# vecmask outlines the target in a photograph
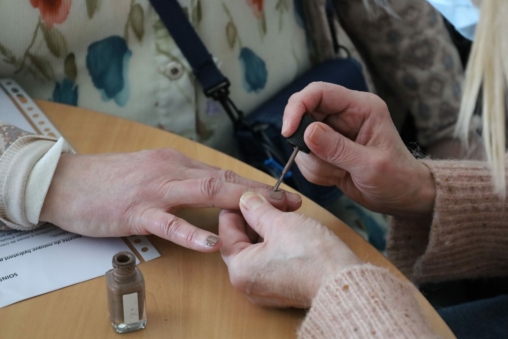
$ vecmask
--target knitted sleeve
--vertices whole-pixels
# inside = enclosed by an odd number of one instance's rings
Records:
[[[0,230],[12,229],[25,230],[31,229],[38,226],[29,222],[25,214],[25,193],[29,176],[34,166],[52,147],[57,139],[38,135],[34,135],[7,124],[0,122]]]
[[[349,0],[334,0],[342,24],[367,64],[376,82],[376,91],[387,103],[390,108],[393,100],[396,104],[395,111],[402,109],[401,104],[409,109],[414,119],[420,144],[427,146],[443,138],[452,136],[460,105],[460,90],[463,77],[463,68],[457,51],[450,38],[440,14],[426,0],[387,0],[388,11],[379,8],[375,1]]]
[[[411,338],[437,338],[426,322],[414,297],[415,287],[396,278],[386,269],[364,264],[343,270],[331,281],[321,288],[313,301],[311,309],[300,328],[298,335],[299,339],[314,339],[349,338],[353,339],[368,338],[390,338],[394,339]]]
[[[432,219],[422,220],[394,218],[388,240],[388,256],[406,276],[417,283],[506,275],[508,274],[508,200],[504,200],[494,193],[490,169],[486,163],[471,161],[439,161],[423,160],[424,164],[429,167],[436,183],[437,195]]]

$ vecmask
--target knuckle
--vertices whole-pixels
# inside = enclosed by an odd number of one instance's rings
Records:
[[[235,267],[238,266],[233,264],[229,271],[230,275],[230,280],[232,285],[234,289],[245,294],[248,294],[248,280],[243,273],[241,273],[240,269]]]
[[[308,89],[312,91],[321,90],[323,88],[324,84],[324,82],[320,81],[315,81],[311,83],[307,86]]]
[[[369,102],[371,106],[376,108],[381,114],[386,113],[388,112],[388,108],[386,102],[377,95],[372,93],[365,93],[367,102]]]
[[[220,176],[219,176],[221,181],[232,183],[236,183],[238,177],[236,173],[235,173],[231,170],[220,170]]]
[[[181,220],[175,217],[171,217],[162,225],[163,229],[162,232],[166,238],[171,240],[175,238],[178,233],[179,233],[182,226],[182,224]]]
[[[299,92],[295,92],[297,93],[293,93],[288,100],[288,103],[295,103],[293,102],[298,101],[299,96]]]
[[[207,197],[212,198],[216,197],[219,193],[221,189],[221,181],[211,177],[209,177],[201,180],[200,187],[200,191],[203,195]]]
[[[327,161],[333,164],[337,164],[342,162],[346,154],[345,143],[343,139],[344,138],[337,138],[331,143],[331,147],[328,149],[327,160]]]
[[[199,230],[195,228],[193,228],[189,230],[185,236],[185,239],[187,243],[194,243],[197,238],[198,238]]]

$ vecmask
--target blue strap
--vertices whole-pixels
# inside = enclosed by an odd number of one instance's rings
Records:
[[[214,90],[229,87],[229,80],[220,72],[207,49],[195,31],[177,0],[150,0],[152,5],[179,48],[191,66],[194,74],[201,85],[204,91],[207,96],[214,96]]]

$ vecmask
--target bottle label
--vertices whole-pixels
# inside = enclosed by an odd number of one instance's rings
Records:
[[[123,295],[123,308],[124,320],[124,324],[130,324],[139,322],[139,316],[138,297],[138,293],[130,293],[132,294],[127,294]]]

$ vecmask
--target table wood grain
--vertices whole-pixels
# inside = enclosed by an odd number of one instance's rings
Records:
[[[146,279],[148,324],[145,330],[124,335],[128,338],[255,338],[272,339],[295,338],[297,327],[304,317],[304,311],[292,309],[283,310],[263,308],[253,305],[241,294],[233,289],[229,281],[227,269],[218,253],[207,254],[191,251],[151,235],[149,238],[161,254],[160,258],[139,265]],[[40,107],[79,154],[119,152],[132,152],[147,149],[174,148],[197,160],[234,171],[245,177],[273,185],[275,179],[235,159],[204,146],[173,134],[137,123],[83,109],[41,101],[37,101]],[[118,338],[109,322],[104,278],[100,277],[0,309],[0,338],[66,338]],[[396,275],[404,279],[403,275],[383,256],[337,218],[307,198],[303,197],[303,205],[299,211],[320,221],[334,231],[364,261],[387,268]],[[198,209],[178,214],[198,226],[217,233],[218,209]],[[455,338],[448,327],[422,295],[414,289],[422,311],[430,324],[443,338]]]

